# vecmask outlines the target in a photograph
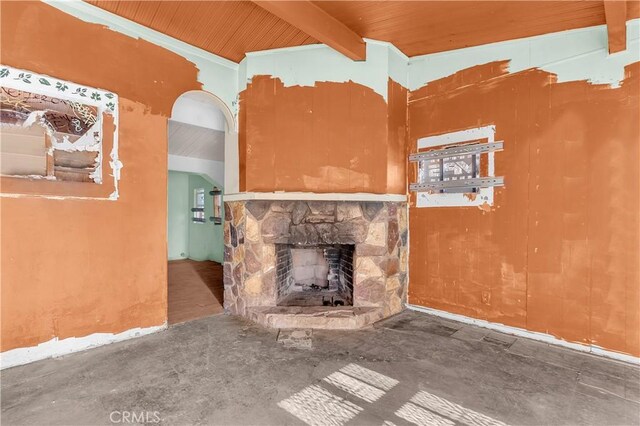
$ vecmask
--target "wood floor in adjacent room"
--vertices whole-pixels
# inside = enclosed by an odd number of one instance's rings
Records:
[[[223,269],[221,264],[210,261],[196,261],[187,259],[168,262],[168,324],[180,323],[217,314],[223,313]]]

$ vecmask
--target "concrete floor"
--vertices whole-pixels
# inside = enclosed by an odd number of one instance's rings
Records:
[[[525,424],[636,425],[640,423],[640,373],[637,367],[448,321],[415,312],[405,312],[368,329],[351,332],[281,332],[265,329],[236,317],[214,316],[175,326],[160,333],[51,360],[47,360],[2,371],[2,424],[102,424],[123,423],[123,413],[145,413],[148,424],[159,420],[167,424],[270,425],[301,424],[300,416],[310,424],[390,425],[425,424]]]

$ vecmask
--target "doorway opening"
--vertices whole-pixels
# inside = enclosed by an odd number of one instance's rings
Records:
[[[175,324],[223,313],[223,281],[222,266],[224,250],[222,195],[224,187],[225,143],[233,125],[228,120],[229,114],[219,99],[207,92],[193,91],[184,94],[176,100],[168,126],[168,220],[167,228],[168,264],[168,324]]]

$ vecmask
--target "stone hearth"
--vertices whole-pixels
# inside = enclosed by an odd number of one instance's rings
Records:
[[[224,307],[227,313],[241,315],[268,326],[283,328],[359,328],[401,311],[406,300],[407,276],[407,216],[405,203],[385,202],[303,201],[273,201],[251,200],[225,203]],[[289,292],[287,302],[283,303],[283,286],[295,285],[293,277],[283,282],[283,263],[282,250],[288,250],[294,257],[307,256],[306,265],[316,271],[316,275],[299,275],[298,286],[319,291],[338,291],[344,306],[320,306],[312,300],[303,300],[308,294],[301,291]],[[343,260],[336,260],[336,250],[346,250],[350,277],[345,280],[329,285]],[[306,248],[324,252],[335,267],[323,266],[321,261],[314,261],[314,254],[297,250]],[[308,297],[315,297],[319,295],[310,292]]]

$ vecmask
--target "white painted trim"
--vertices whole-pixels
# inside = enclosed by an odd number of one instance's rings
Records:
[[[26,364],[40,360],[57,357],[112,343],[123,341],[157,332],[168,328],[166,323],[162,325],[145,328],[134,328],[117,334],[107,333],[96,333],[86,336],[77,338],[73,337],[60,340],[57,337],[32,347],[18,348],[0,353],[0,369],[3,369]]]
[[[407,202],[407,196],[403,194],[383,194],[361,193],[323,193],[301,192],[248,192],[246,193],[225,194],[224,200],[229,202],[236,201],[261,200],[292,201],[367,201]]]
[[[463,323],[472,325],[516,336],[538,341],[553,345],[571,349],[637,365],[640,365],[640,358],[625,354],[608,350],[598,346],[569,342],[557,338],[549,334],[531,331],[498,323],[490,322],[461,315],[426,307],[418,306],[407,303],[406,306],[408,309]]]
[[[411,245],[410,218],[411,206],[409,202],[405,205],[406,211],[406,233],[407,237],[406,248],[406,260],[405,269],[406,277],[405,281],[404,298],[402,302],[404,305],[408,305],[409,286],[411,282],[411,268],[409,267],[411,256]]]
[[[462,193],[433,193],[421,192],[416,195],[416,208],[444,207],[478,207],[486,204],[490,206],[494,205],[494,187],[488,188],[481,188],[475,199],[471,199]],[[440,147],[447,145],[486,139],[487,143],[491,143],[495,142],[495,124],[481,127],[463,130],[421,138],[417,140],[417,149]],[[488,176],[495,176],[495,161],[494,152],[488,153]]]

